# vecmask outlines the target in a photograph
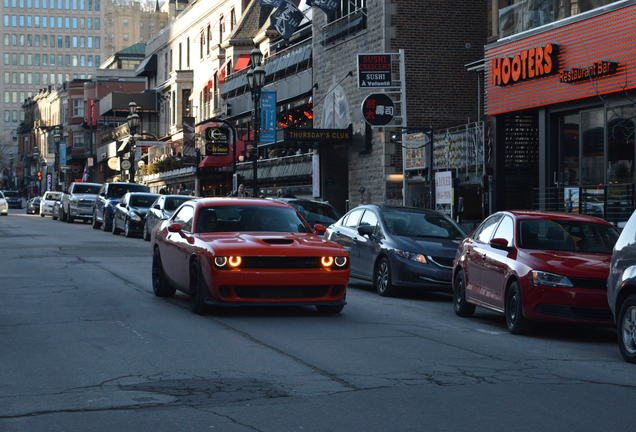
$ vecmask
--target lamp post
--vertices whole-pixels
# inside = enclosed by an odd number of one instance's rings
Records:
[[[56,125],[53,130],[53,135],[54,141],[56,145],[55,163],[57,172],[57,184],[58,186],[62,184],[64,180],[62,174],[62,165],[66,164],[66,160],[62,160],[60,150],[61,152],[62,127],[61,125]],[[62,190],[64,190],[64,185],[62,185]]]
[[[260,139],[260,105],[261,91],[265,81],[265,70],[261,64],[263,58],[263,54],[258,48],[254,48],[250,54],[251,64],[249,71],[247,73],[247,80],[251,93],[254,104],[254,137],[253,160],[253,196],[258,197],[258,176],[257,172],[258,156],[258,146]]]
[[[135,137],[138,128],[140,124],[140,118],[137,112],[138,106],[133,100],[129,104],[129,114],[127,118],[127,122],[130,134],[130,139],[129,143],[130,155],[129,181],[134,183],[135,179],[135,154],[136,148]]]

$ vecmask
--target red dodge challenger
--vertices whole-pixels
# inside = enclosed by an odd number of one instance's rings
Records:
[[[193,312],[202,314],[208,305],[314,305],[320,312],[337,314],[344,308],[349,275],[349,258],[345,248],[319,237],[326,228],[318,224],[312,228],[293,207],[278,201],[255,199],[210,198],[189,201],[181,205],[170,218],[157,227],[153,237],[152,283],[155,294],[161,297],[173,296],[177,289],[191,295]]]

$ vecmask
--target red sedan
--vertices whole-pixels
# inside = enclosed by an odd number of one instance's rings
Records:
[[[318,236],[326,229],[319,224],[312,228],[293,207],[278,201],[254,199],[232,199],[220,198],[191,200],[181,205],[170,218],[157,227],[153,237],[153,254],[152,281],[155,294],[161,297],[173,296],[177,289],[191,295],[194,313],[203,313],[208,305],[315,305],[319,311],[326,313],[339,313],[343,309],[349,277],[349,257],[345,249]]]
[[[458,316],[470,316],[474,313],[475,307],[479,306],[505,314],[507,327],[513,333],[527,332],[529,321],[535,320],[608,325],[613,322],[607,301],[606,286],[612,249],[618,237],[618,232],[610,223],[598,218],[567,213],[524,211],[497,212],[485,220],[461,245],[455,260],[453,276],[454,310]]]

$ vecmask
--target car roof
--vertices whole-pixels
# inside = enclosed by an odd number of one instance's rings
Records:
[[[139,195],[147,196],[151,196],[158,197],[162,195],[148,192],[127,192],[128,195],[135,196],[141,196]]]
[[[246,198],[224,197],[217,198],[199,198],[194,201],[200,206],[219,205],[249,205],[258,206],[281,207],[290,207],[288,204],[280,201],[258,198]]]
[[[375,208],[381,210],[398,210],[411,211],[430,214],[442,214],[435,210],[422,208],[402,206],[397,206],[382,204],[363,204],[349,210],[354,210],[358,208]]]
[[[85,185],[98,186],[102,186],[102,183],[84,182],[72,182],[71,184]]]
[[[180,198],[193,199],[197,199],[197,197],[193,196],[186,195],[172,194],[160,195],[162,194],[158,195],[161,196],[168,198]]]
[[[513,215],[519,219],[563,219],[587,222],[601,223],[611,225],[611,224],[603,219],[597,217],[575,213],[557,212],[550,211],[528,210],[508,210],[500,213],[508,213]]]

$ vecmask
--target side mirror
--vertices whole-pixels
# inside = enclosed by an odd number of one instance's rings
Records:
[[[161,208],[159,204],[155,204],[153,207],[154,209],[161,210]]]
[[[182,225],[177,223],[173,223],[168,226],[168,231],[172,233],[177,233],[182,231]]]
[[[496,249],[502,250],[509,251],[512,249],[511,245],[510,247],[507,240],[502,238],[494,238],[489,241],[490,246]]]
[[[371,237],[375,231],[375,227],[368,225],[363,225],[358,227],[358,233],[362,236],[366,236]]]
[[[322,224],[315,224],[314,226],[314,230],[316,234],[321,235],[325,233],[327,228]]]

